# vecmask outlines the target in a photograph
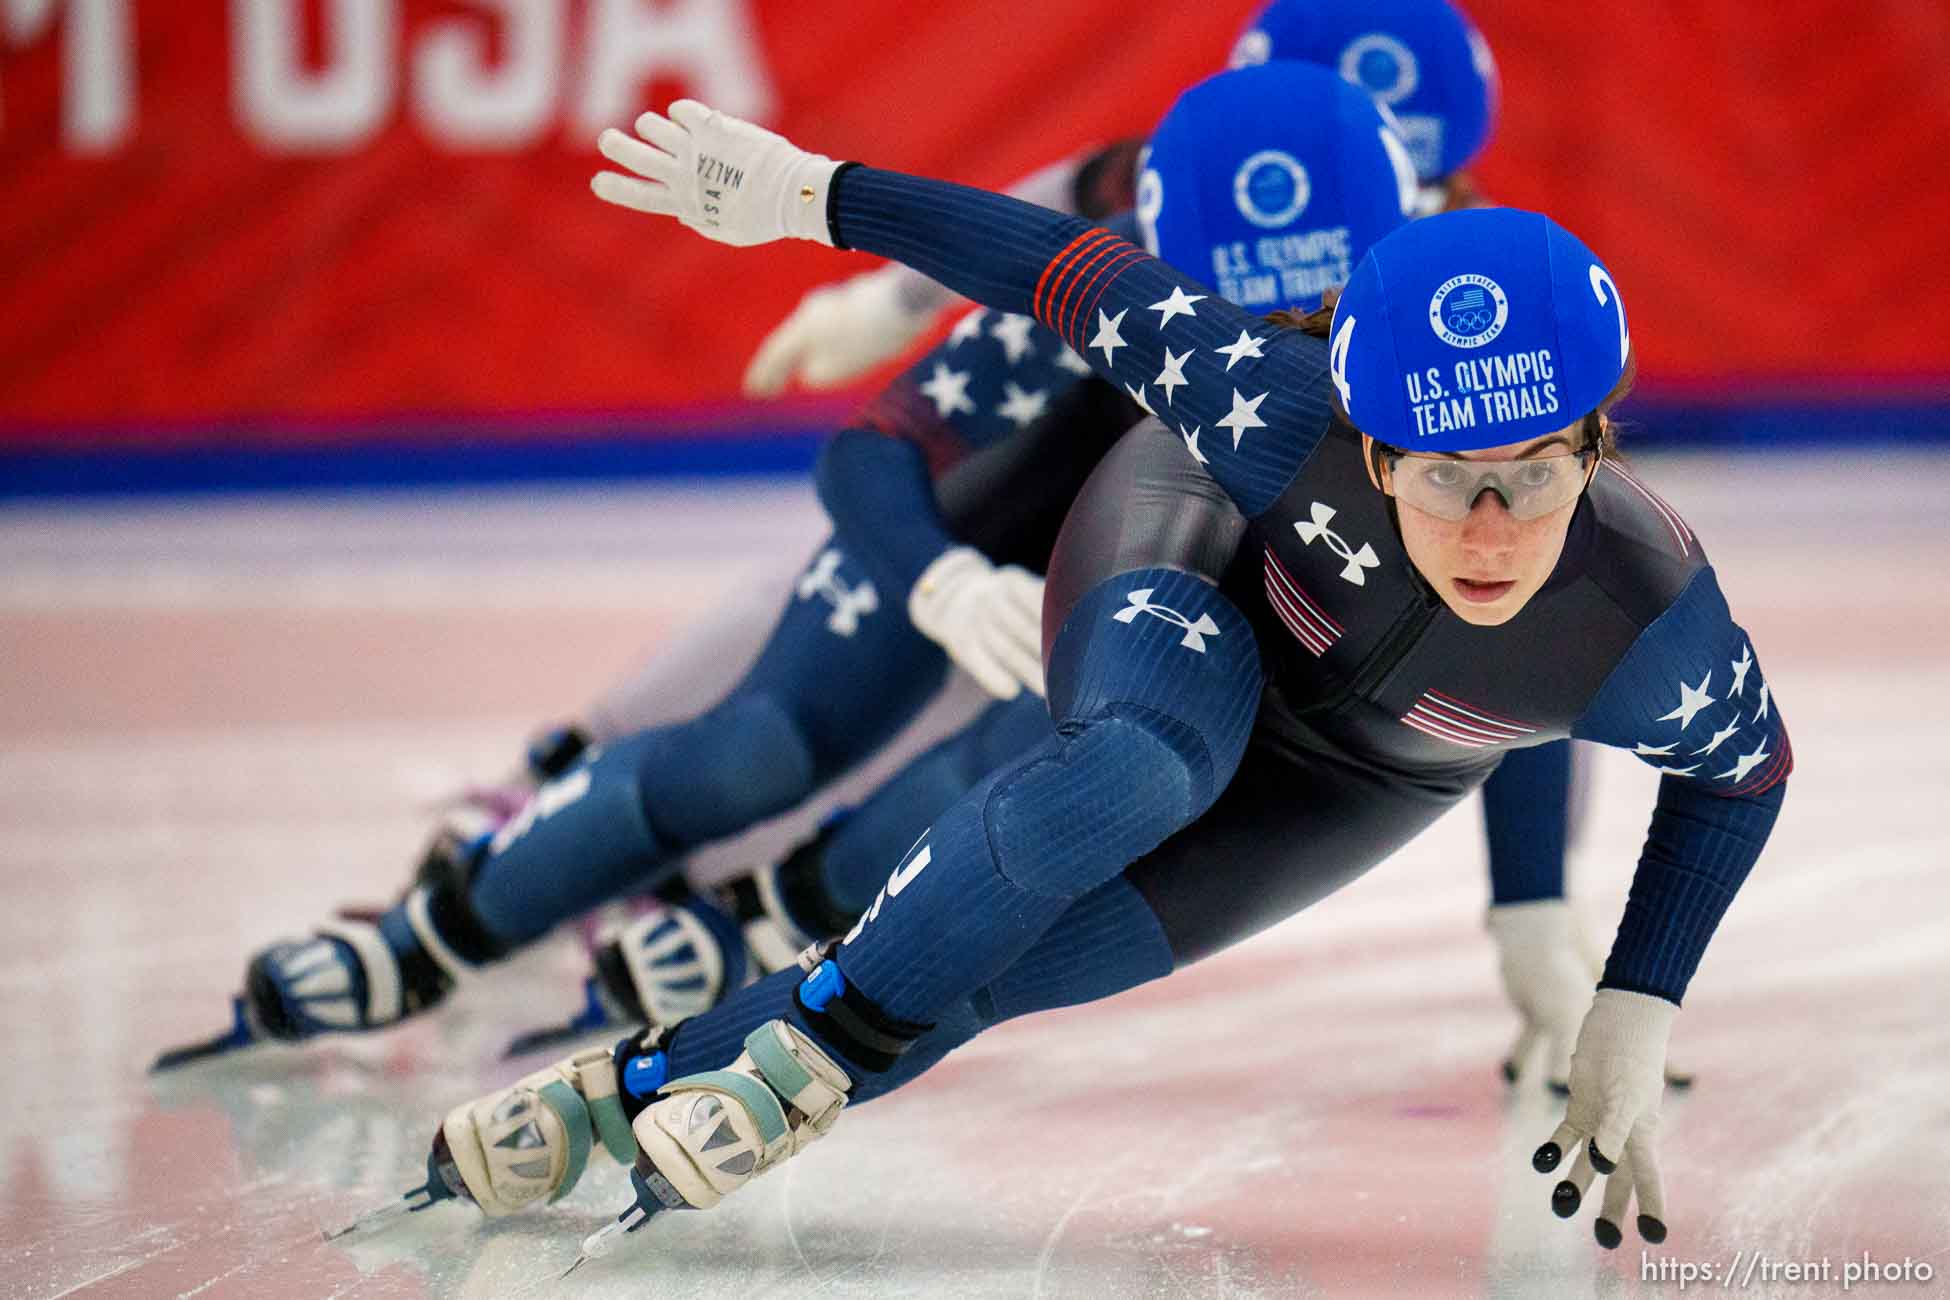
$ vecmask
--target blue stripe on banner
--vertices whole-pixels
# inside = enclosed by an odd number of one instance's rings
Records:
[[[1617,411],[1623,450],[1641,447],[1722,449],[1738,447],[1850,445],[1950,442],[1950,398],[1894,399],[1865,393],[1860,400],[1774,401],[1701,400],[1639,392],[1628,398]]]
[[[49,497],[318,490],[705,476],[808,474],[833,424],[751,432],[749,421],[720,433],[694,423],[682,435],[615,434],[537,439],[400,438],[347,444],[254,446],[242,441],[148,449],[122,447],[90,450],[8,449],[0,440],[0,500]],[[1705,448],[1950,443],[1950,400],[1928,399],[1757,403],[1679,398],[1643,393],[1631,397],[1619,411],[1624,448]]]
[[[78,495],[108,496],[156,493],[293,492],[363,488],[709,476],[809,474],[828,428],[717,436],[602,438],[537,442],[403,441],[308,447],[193,446],[151,450],[0,451],[0,500]]]

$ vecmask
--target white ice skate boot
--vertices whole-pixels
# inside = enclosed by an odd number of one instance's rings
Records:
[[[727,1195],[799,1152],[830,1129],[846,1103],[852,1081],[830,1056],[789,1023],[773,1019],[748,1035],[743,1052],[729,1068],[686,1076],[662,1085],[654,1102],[639,1113],[632,1127],[638,1152],[633,1171],[640,1203],[667,1209],[709,1209]]]
[[[452,1193],[472,1201],[489,1217],[501,1217],[542,1201],[553,1202],[569,1192],[581,1177],[594,1147],[599,1146],[620,1164],[630,1166],[638,1154],[628,1119],[618,1097],[615,1066],[609,1049],[592,1048],[557,1062],[501,1090],[454,1108],[444,1119],[435,1142],[432,1163]]]

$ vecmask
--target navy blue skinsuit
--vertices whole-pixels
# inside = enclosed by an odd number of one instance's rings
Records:
[[[1368,483],[1354,432],[1333,419],[1326,342],[1270,325],[1089,223],[943,183],[849,166],[835,178],[831,215],[839,243],[896,258],[1000,310],[1034,313],[1107,378],[1157,411],[1101,464],[1073,510],[1050,566],[1045,628],[1053,737],[989,777],[933,823],[833,960],[847,990],[891,1037],[919,1036],[907,1054],[868,1052],[833,1023],[826,989],[808,1006],[793,971],[763,981],[677,1032],[671,1071],[721,1064],[744,1029],[787,1014],[853,1065],[861,1100],[898,1085],[973,1033],[1012,1014],[1104,996],[1207,954],[1309,903],[1373,865],[1482,781],[1503,753],[1571,735],[1629,749],[1664,772],[1652,823],[1602,985],[1680,1000],[1716,925],[1762,849],[1780,807],[1793,756],[1770,690],[1689,526],[1622,465],[1606,464],[1577,508],[1557,571],[1519,615],[1498,628],[1468,626],[1448,611],[1406,559],[1385,498]],[[1163,388],[1167,352],[1187,382]],[[1191,311],[1168,308],[1175,289],[1195,299]]]

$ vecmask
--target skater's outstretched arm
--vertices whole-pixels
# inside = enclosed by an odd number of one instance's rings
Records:
[[[810,290],[793,310],[762,342],[746,370],[742,386],[749,397],[776,396],[790,380],[812,389],[834,388],[850,382],[899,354],[929,329],[939,314],[962,301],[952,290],[897,262]],[[1045,207],[1098,219],[1131,208],[1136,159],[1143,142],[1132,138],[1042,167],[1008,189],[1010,196]]]
[[[599,142],[606,157],[635,174],[600,173],[593,184],[599,198],[636,210],[669,215],[718,242],[747,245],[794,237],[891,256],[996,310],[1032,316],[1055,331],[1103,377],[1122,387],[1154,386],[1169,370],[1183,378],[1170,407],[1171,423],[1243,513],[1252,518],[1270,506],[1319,443],[1330,419],[1329,343],[1275,326],[1220,299],[1198,282],[1091,223],[976,189],[848,164],[806,153],[774,134],[689,101],[678,101],[668,117],[648,112],[636,123],[641,139],[610,129]]]

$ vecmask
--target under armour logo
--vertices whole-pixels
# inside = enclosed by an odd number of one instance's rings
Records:
[[[862,582],[859,586],[850,588],[837,578],[837,570],[844,556],[835,548],[828,548],[819,555],[814,564],[797,582],[797,595],[801,600],[821,596],[834,607],[827,621],[828,630],[840,636],[850,637],[858,630],[860,619],[876,611],[879,606],[877,592],[871,582]]]
[[[1317,539],[1324,539],[1328,547],[1347,563],[1338,576],[1357,586],[1365,586],[1365,569],[1380,568],[1380,562],[1371,544],[1363,543],[1358,551],[1351,549],[1345,540],[1327,527],[1338,511],[1316,500],[1311,506],[1311,523],[1295,521],[1294,528],[1304,544],[1310,545]]]
[[[1132,624],[1140,613],[1148,614],[1184,629],[1185,634],[1179,643],[1183,646],[1199,654],[1205,653],[1205,636],[1219,636],[1220,630],[1209,614],[1201,613],[1195,622],[1171,608],[1151,603],[1149,599],[1155,588],[1142,588],[1128,592],[1128,606],[1112,615],[1115,622]]]

